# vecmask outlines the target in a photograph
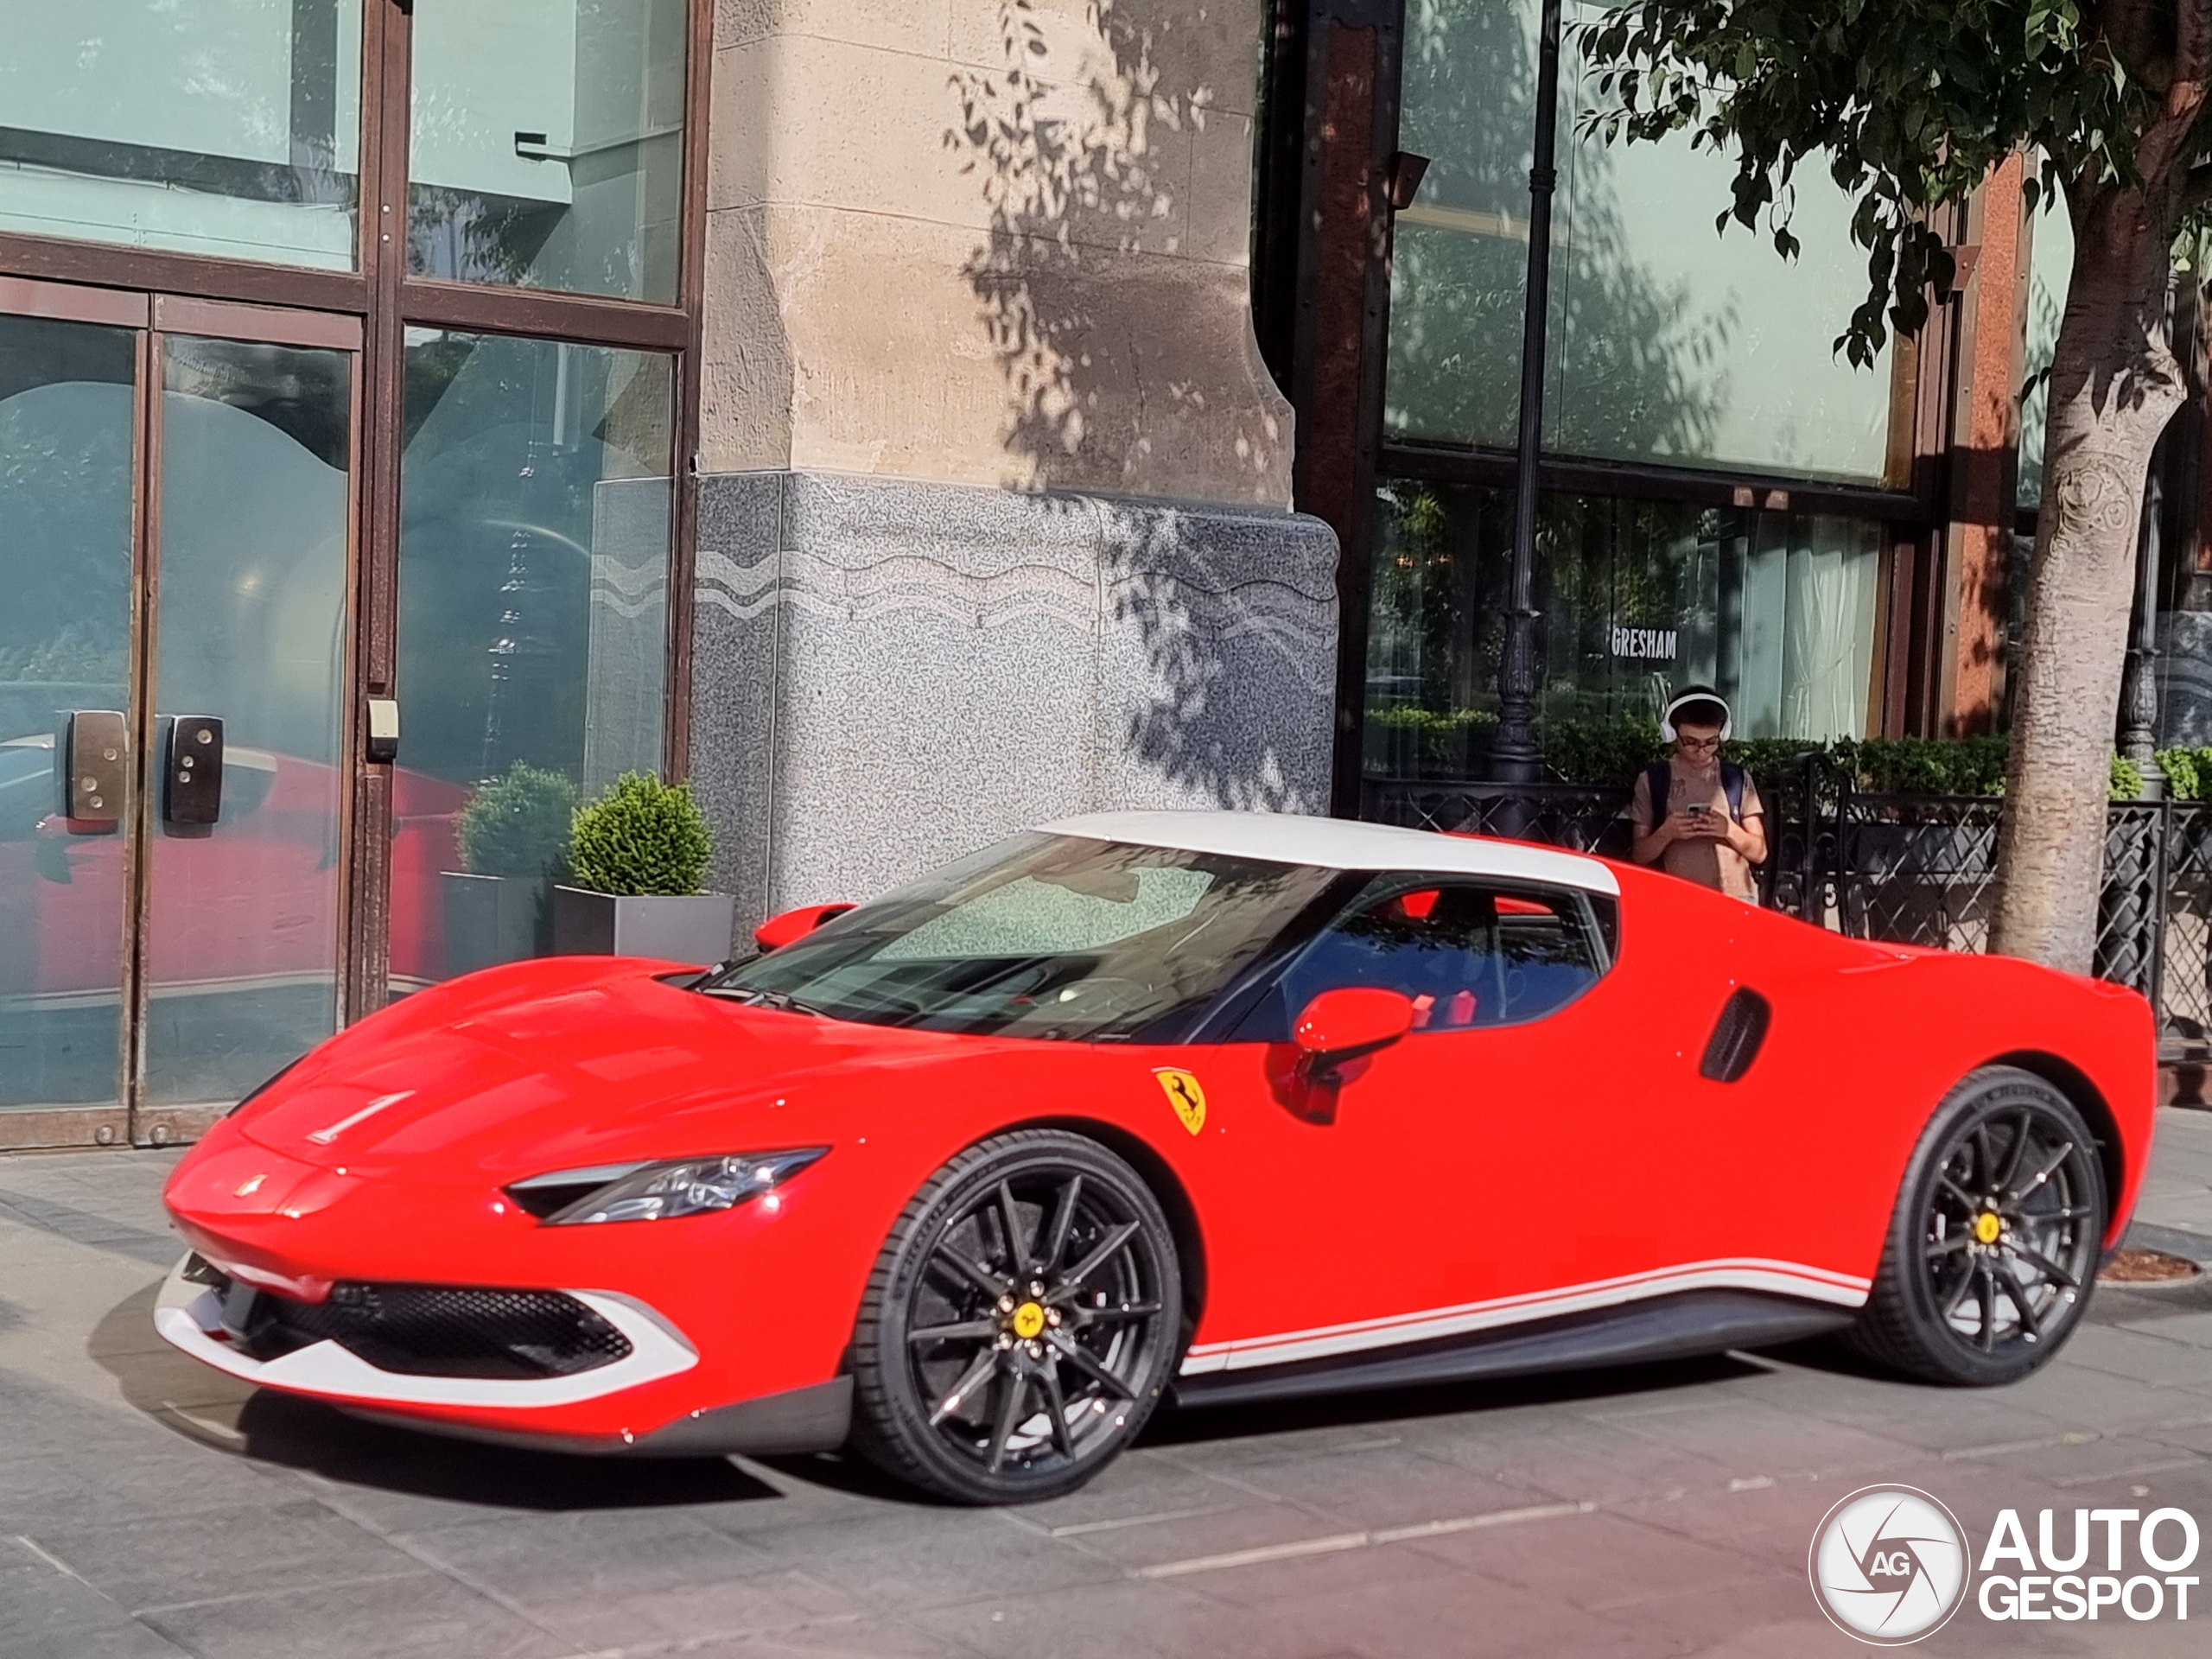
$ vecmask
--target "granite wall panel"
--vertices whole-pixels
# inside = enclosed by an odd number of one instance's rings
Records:
[[[868,896],[1027,825],[1072,812],[1141,805],[1322,811],[1326,807],[1336,643],[1335,540],[1323,524],[1298,515],[1063,493],[1031,493],[855,475],[782,472],[710,475],[702,480],[693,677],[692,778],[719,831],[715,876],[751,918],[796,903]]]

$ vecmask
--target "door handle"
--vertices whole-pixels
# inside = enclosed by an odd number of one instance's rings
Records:
[[[169,825],[204,826],[215,824],[220,817],[224,768],[224,730],[221,717],[200,715],[175,715],[167,721],[163,775],[162,818]]]
[[[121,711],[80,709],[65,713],[54,746],[61,814],[73,835],[113,833],[124,816],[130,765],[128,721]]]

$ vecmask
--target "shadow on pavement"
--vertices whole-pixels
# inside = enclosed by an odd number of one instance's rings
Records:
[[[1154,1416],[1138,1444],[1153,1446],[1192,1443],[1325,1427],[1351,1426],[1653,1393],[1759,1375],[1758,1367],[1726,1354],[1652,1363],[1318,1396],[1242,1406],[1166,1408]]]

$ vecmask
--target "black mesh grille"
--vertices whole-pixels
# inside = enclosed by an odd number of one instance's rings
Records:
[[[257,1358],[272,1358],[321,1340],[333,1340],[365,1362],[386,1371],[413,1375],[521,1379],[569,1375],[614,1363],[632,1353],[632,1345],[617,1328],[571,1296],[556,1292],[416,1285],[340,1283],[325,1303],[309,1304],[264,1293],[256,1299],[245,1345]]]

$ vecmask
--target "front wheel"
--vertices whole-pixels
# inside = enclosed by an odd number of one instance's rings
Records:
[[[2024,1071],[1996,1065],[1974,1072],[1952,1091],[1931,1118],[1908,1166],[1873,1290],[1852,1338],[1870,1357],[1916,1376],[1954,1384],[1991,1385],[2013,1381],[2039,1368],[2063,1344],[2085,1312],[2101,1252],[2107,1203],[2094,1136],[2074,1104],[2051,1084]]]
[[[887,1472],[938,1496],[976,1504],[1029,1501],[1061,1495],[1084,1484],[1135,1436],[1157,1402],[1182,1347],[1179,1271],[1173,1233],[1152,1192],[1128,1164],[1094,1141],[1059,1131],[1023,1131],[995,1137],[958,1154],[926,1182],[895,1223],[868,1283],[855,1334],[855,1446]]]

